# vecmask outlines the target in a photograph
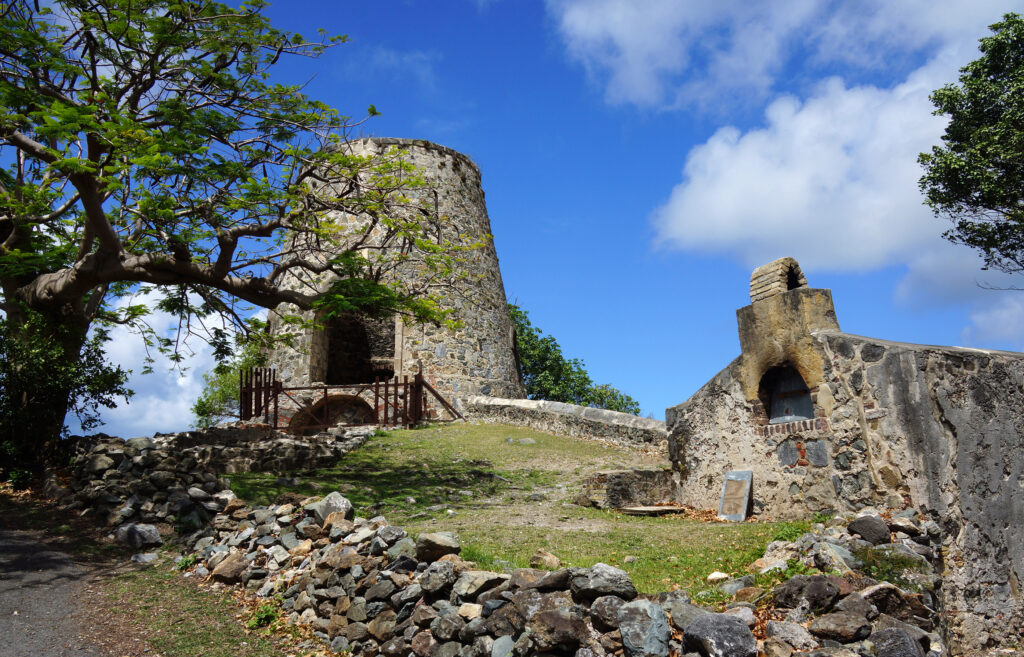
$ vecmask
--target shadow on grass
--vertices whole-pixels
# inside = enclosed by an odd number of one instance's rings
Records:
[[[397,510],[407,513],[424,512],[434,505],[471,504],[482,497],[496,496],[510,489],[520,490],[546,484],[555,474],[532,470],[501,471],[485,460],[441,459],[418,450],[412,455],[396,455],[397,448],[374,442],[347,454],[335,467],[278,474],[260,473],[243,473],[230,476],[232,488],[238,496],[254,504],[269,504],[281,500],[294,500],[296,496],[319,496],[337,490],[346,496],[359,511],[379,512],[385,510]]]

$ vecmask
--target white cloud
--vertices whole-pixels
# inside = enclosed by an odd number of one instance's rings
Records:
[[[970,315],[971,324],[962,333],[963,343],[968,346],[984,346],[988,344],[1008,344],[1019,350],[1024,350],[1024,291],[1009,291],[1005,292],[989,292],[996,296],[991,303]]]
[[[440,53],[415,50],[405,51],[379,46],[368,52],[365,58],[353,63],[354,67],[360,70],[363,75],[371,74],[376,76],[383,73],[400,79],[413,81],[422,91],[433,93],[437,87],[437,76],[435,68],[441,58]]]
[[[193,420],[191,407],[202,389],[202,374],[213,367],[214,361],[209,346],[198,340],[191,340],[185,353],[188,357],[183,370],[174,368],[168,358],[152,350],[148,353],[154,358],[151,374],[141,374],[147,351],[142,339],[127,328],[118,326],[111,331],[111,339],[105,346],[108,362],[132,371],[127,386],[136,393],[127,403],[123,402],[115,409],[105,410],[102,414],[104,425],[94,430],[127,438],[140,435],[151,435],[155,432],[172,432],[189,429]],[[176,319],[167,313],[155,312],[149,318],[150,323],[158,333],[166,336],[176,324]],[[119,305],[130,303],[152,303],[154,296],[147,295],[130,300],[124,299]],[[68,423],[75,432],[74,417],[68,416]]]
[[[865,68],[888,69],[919,50],[966,41],[973,44],[987,26],[1020,3],[1012,0],[959,0],[937,4],[929,0],[859,0],[836,4],[819,0],[791,0],[787,2],[756,3],[729,1],[706,3],[671,0],[548,0],[548,11],[554,18],[569,55],[604,85],[608,102],[675,107],[691,104],[729,103],[766,97],[791,60],[800,59],[801,68],[842,64]]]
[[[911,253],[935,241],[941,227],[922,204],[917,184],[920,173],[915,157],[938,139],[945,120],[931,116],[929,97],[938,64],[915,73],[907,82],[889,90],[867,87],[848,88],[836,77],[823,82],[814,95],[803,102],[789,96],[777,99],[765,109],[765,127],[742,133],[732,126],[719,129],[707,142],[690,150],[683,172],[683,181],[673,189],[668,201],[654,213],[660,242],[687,249],[716,251],[736,255],[749,266],[791,254],[809,269],[860,270],[901,262]]]

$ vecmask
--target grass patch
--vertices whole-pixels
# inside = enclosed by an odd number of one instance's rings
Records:
[[[778,524],[739,523],[735,524],[707,523],[670,517],[635,517],[602,510],[565,507],[566,525],[576,520],[592,520],[587,529],[561,529],[557,527],[502,525],[500,517],[457,516],[446,520],[445,528],[454,531],[464,546],[463,557],[482,563],[484,569],[509,564],[515,567],[527,567],[531,556],[539,547],[552,552],[567,566],[587,567],[602,562],[621,568],[630,574],[639,591],[651,593],[678,587],[695,592],[707,588],[705,577],[715,570],[738,575],[746,574],[746,567],[762,555],[765,547],[778,530]],[[404,527],[412,533],[430,531],[437,523],[415,520]]]
[[[281,653],[273,638],[250,632],[239,622],[244,616],[232,598],[222,593],[202,590],[186,580],[174,569],[164,564],[116,575],[104,588],[111,613],[121,615],[120,622],[145,625],[148,641],[154,650],[164,657],[193,657],[198,654],[207,657],[279,657]]]
[[[369,437],[364,446],[348,454],[335,467],[290,473],[285,477],[267,473],[242,473],[231,476],[232,488],[238,496],[254,504],[268,504],[287,494],[304,496],[321,495],[336,489],[348,497],[361,515],[386,514],[391,522],[399,523],[419,513],[444,516],[444,508],[467,508],[479,504],[481,499],[513,493],[528,494],[535,489],[555,485],[559,480],[559,471],[550,467],[552,456],[564,459],[586,454],[578,441],[519,428],[484,425],[460,424],[446,427],[399,431]]]
[[[232,476],[232,486],[237,495],[255,504],[270,503],[283,494],[320,495],[338,489],[352,501],[358,514],[369,517],[380,513],[412,534],[443,530],[454,531],[463,546],[463,557],[476,562],[480,568],[500,571],[510,567],[525,567],[539,547],[558,555],[566,565],[586,567],[601,561],[627,570],[641,592],[656,592],[679,586],[695,592],[706,589],[705,578],[713,570],[746,575],[746,566],[759,557],[770,540],[792,540],[808,530],[809,523],[705,523],[674,517],[637,517],[577,506],[570,502],[582,479],[597,470],[636,467],[662,467],[665,460],[584,440],[555,436],[517,427],[462,423],[447,426],[394,432],[372,437],[333,468],[280,475],[249,473]],[[302,480],[295,486],[286,482],[295,476]]]

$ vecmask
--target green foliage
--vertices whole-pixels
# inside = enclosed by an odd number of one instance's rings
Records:
[[[815,524],[827,524],[835,515],[835,511],[820,511],[814,513],[812,517],[811,522]]]
[[[102,346],[107,334],[98,330],[85,342],[77,359],[68,360],[59,340],[70,329],[49,326],[43,316],[30,312],[25,321],[18,326],[6,319],[0,319],[0,457],[0,479],[10,479],[15,485],[23,486],[44,461],[55,454],[56,440],[40,441],[40,435],[66,435],[67,426],[51,426],[52,416],[36,414],[35,409],[56,407],[70,410],[76,414],[83,429],[96,427],[100,407],[113,408],[118,398],[127,398],[133,393],[126,388],[127,372],[104,363]]]
[[[889,553],[869,547],[854,551],[854,556],[862,562],[861,571],[866,575],[876,580],[889,582],[904,589],[908,588],[913,589],[917,586],[907,577],[908,573],[918,572],[921,568],[920,561],[910,556],[896,553]]]
[[[785,569],[774,569],[762,574],[758,573],[755,577],[755,585],[763,589],[769,589],[773,588],[777,585],[799,575],[817,575],[822,574],[820,570],[812,566],[808,566],[798,559],[795,558],[787,560]]]
[[[361,123],[302,93],[301,86],[272,82],[275,65],[282,56],[316,57],[345,37],[307,38],[273,28],[262,14],[266,1],[248,0],[237,7],[203,0],[55,0],[46,3],[6,2],[0,12],[0,308],[16,326],[24,320],[21,306],[45,315],[52,326],[73,327],[78,339],[61,339],[66,361],[77,360],[90,325],[118,323],[135,329],[151,348],[181,362],[190,336],[210,342],[219,360],[231,360],[234,334],[250,330],[246,320],[257,306],[272,309],[287,327],[301,324],[295,311],[397,313],[415,321],[452,322],[430,294],[452,278],[456,257],[478,243],[449,229],[448,220],[435,212],[428,183],[398,148],[358,154],[345,139]],[[157,332],[146,320],[156,310],[178,318],[177,330]],[[61,414],[61,407],[35,407],[30,414]],[[325,296],[317,286],[332,280]],[[399,268],[416,276],[395,276]]]
[[[803,534],[810,530],[807,522],[797,521],[781,525],[773,536],[772,540],[777,541],[793,542],[800,538]]]
[[[994,268],[1008,273],[1024,271],[1024,18],[1010,12],[990,28],[993,34],[980,40],[980,57],[960,70],[959,84],[949,84],[933,92],[931,99],[936,108],[935,114],[948,115],[950,120],[940,145],[918,157],[925,170],[919,184],[936,216],[946,215],[955,226],[944,234],[945,239],[978,249],[983,257],[985,269]]]
[[[175,568],[180,571],[186,570],[190,568],[196,564],[198,558],[196,554],[192,553],[187,555],[183,557],[175,564]]]
[[[268,600],[259,603],[252,611],[249,618],[244,625],[248,629],[253,630],[268,626],[278,619],[281,615],[280,603],[276,600]]]
[[[207,428],[227,419],[238,418],[240,403],[240,373],[250,368],[263,366],[266,359],[260,348],[259,341],[240,336],[242,342],[237,353],[229,362],[217,364],[214,369],[203,375],[203,389],[192,407],[195,418],[194,426],[198,428]]]
[[[516,332],[516,347],[521,371],[528,398],[563,402],[639,415],[641,409],[637,401],[608,384],[595,385],[586,370],[584,362],[578,359],[566,359],[554,337],[544,334],[530,322],[527,312],[516,305],[509,303],[509,310]]]

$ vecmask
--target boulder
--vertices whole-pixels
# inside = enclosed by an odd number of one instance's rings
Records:
[[[621,606],[618,613],[618,627],[626,652],[633,657],[666,657],[669,653],[669,641],[671,634],[667,615],[661,607],[652,601],[640,599],[626,603]]]
[[[473,601],[481,593],[492,588],[509,579],[509,575],[498,574],[493,572],[485,571],[471,570],[463,573],[454,584],[453,589],[456,596],[462,600]]]
[[[783,641],[791,647],[800,650],[811,650],[818,647],[819,643],[804,627],[798,624],[784,621],[768,621],[766,628],[766,633],[767,637],[775,637]]]
[[[683,633],[685,650],[699,653],[705,657],[756,657],[757,649],[757,642],[750,630],[741,620],[722,614],[711,613],[699,616],[687,625]]]
[[[839,588],[829,577],[821,575],[811,576],[798,575],[775,587],[773,591],[773,599],[776,606],[783,608],[797,608],[802,600],[806,600],[810,609],[818,612],[830,609],[839,596]]]
[[[553,554],[542,549],[538,549],[531,557],[530,562],[530,567],[547,570],[553,570],[557,569],[561,566],[561,562],[559,558]]]
[[[866,515],[855,519],[848,524],[847,531],[851,534],[859,534],[864,540],[876,545],[890,542],[890,533],[889,528],[885,521],[881,518],[873,515]]]
[[[351,519],[354,514],[354,509],[350,501],[338,492],[335,491],[315,502],[305,505],[306,510],[313,512],[318,522],[322,525],[331,514],[340,512],[345,519]]]
[[[847,612],[835,612],[826,614],[814,619],[808,628],[811,633],[823,639],[828,639],[844,643],[848,643],[865,638],[871,633],[871,624],[863,615]]]
[[[160,546],[163,542],[156,527],[150,524],[137,524],[136,523],[123,525],[115,531],[115,539],[120,542],[128,545],[133,548],[151,547]]]
[[[590,612],[592,623],[596,629],[602,632],[610,631],[618,628],[618,614],[620,609],[625,603],[622,599],[615,596],[602,596],[594,600],[590,608]]]
[[[214,580],[226,583],[235,583],[240,581],[243,573],[249,565],[248,561],[243,553],[239,552],[234,552],[225,557],[214,569],[211,575]]]
[[[573,594],[582,600],[589,601],[604,595],[614,595],[626,600],[631,600],[636,597],[637,592],[628,574],[622,570],[603,563],[598,563],[588,569],[574,569],[570,572],[571,580],[570,584]]]
[[[573,653],[590,637],[586,623],[577,611],[569,609],[553,609],[537,612],[530,620],[527,626],[530,631],[535,649],[542,652],[555,651]]]
[[[888,657],[926,657],[922,646],[909,633],[902,629],[893,627],[874,632],[870,636],[870,640],[875,646],[876,654]]]
[[[450,554],[457,554],[461,551],[461,547],[458,542],[452,534],[448,532],[440,532],[436,533],[423,533],[418,536],[416,544],[416,558],[421,561],[431,562],[439,559],[443,556]]]
[[[424,592],[434,594],[439,592],[456,582],[455,566],[451,562],[445,561],[439,561],[431,564],[420,576],[418,583]]]

